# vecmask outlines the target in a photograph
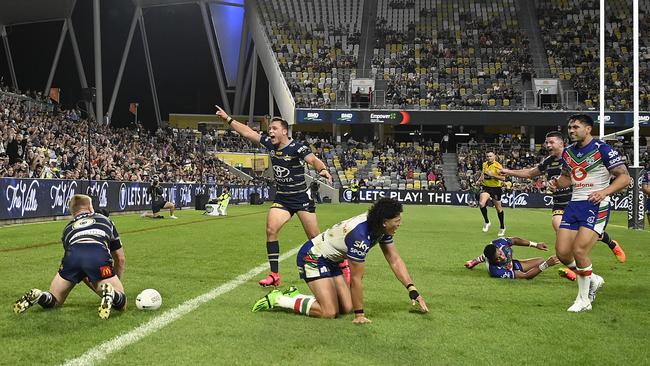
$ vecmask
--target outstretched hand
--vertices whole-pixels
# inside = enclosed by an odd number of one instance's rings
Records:
[[[229,116],[228,115],[220,106],[216,105],[215,106],[217,109],[216,115],[223,119],[223,120],[227,120],[227,119]]]
[[[538,243],[537,242],[537,247],[539,250],[548,251],[548,247],[546,243],[542,242]]]
[[[358,316],[353,319],[353,323],[356,324],[361,324],[372,323],[371,320],[370,320],[364,316]]]
[[[428,308],[424,299],[421,294],[414,300],[412,300],[412,306],[419,305],[420,311],[423,313],[428,313]]]

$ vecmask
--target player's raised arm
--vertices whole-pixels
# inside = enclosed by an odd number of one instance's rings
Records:
[[[422,312],[428,312],[428,308],[424,299],[419,293],[414,285],[413,286],[412,280],[405,264],[399,253],[393,244],[388,244],[386,245],[380,245],[381,248],[386,260],[390,266],[397,279],[404,285],[409,292],[409,296],[413,303],[414,304],[418,303]]]
[[[311,153],[305,157],[305,161],[313,167],[317,171],[319,175],[327,179],[328,182],[331,186],[332,182],[332,177],[328,170],[326,165],[317,157],[312,153]]]
[[[235,120],[226,113],[222,108],[217,105],[214,105],[217,109],[216,115],[225,120],[229,124],[232,129],[242,136],[251,141],[255,143],[260,143],[261,135],[245,124],[242,123]]]

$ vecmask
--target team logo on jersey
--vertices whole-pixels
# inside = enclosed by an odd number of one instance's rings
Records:
[[[594,164],[595,160],[594,160],[593,156],[591,156],[587,158],[586,161],[589,165],[590,165]]]
[[[283,178],[287,177],[290,173],[289,169],[288,169],[284,167],[275,165],[273,168],[275,175],[278,178]]]
[[[72,225],[73,229],[77,229],[86,227],[91,225],[95,223],[97,221],[93,218],[84,218],[77,221]]]
[[[580,181],[584,180],[587,176],[587,172],[584,168],[580,166],[576,166],[571,170],[571,174],[574,180],[576,181]]]

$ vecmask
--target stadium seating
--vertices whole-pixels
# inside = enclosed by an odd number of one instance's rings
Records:
[[[471,0],[451,1],[418,0],[408,1],[379,0],[375,34],[376,38],[373,63],[373,72],[379,80],[386,80],[386,103],[390,106],[415,106],[437,109],[509,109],[521,105],[521,72],[532,72],[531,59],[528,50],[528,39],[518,27],[516,2],[512,0],[481,2]]]
[[[137,129],[114,129],[108,126],[92,122],[91,160],[90,167],[92,179],[139,181],[148,180],[151,175],[158,175],[162,181],[181,182],[193,182],[209,176],[215,177],[218,184],[244,184],[250,182],[231,173],[226,165],[209,152],[216,150],[236,149],[240,151],[250,146],[243,139],[213,134],[202,135],[190,130],[160,129],[153,135],[141,127]],[[55,178],[78,179],[88,177],[87,128],[79,128],[80,124],[85,126],[87,121],[81,119],[79,110],[60,111],[54,114],[52,106],[26,95],[0,91],[0,176],[27,178]]]
[[[335,104],[340,90],[347,90],[350,75],[356,75],[363,4],[364,0],[272,0],[257,2],[264,21],[266,32],[288,85],[294,96],[297,107],[323,107]]]
[[[598,1],[558,0],[536,0],[539,25],[547,52],[551,74],[561,80],[569,81],[578,93],[578,98],[588,108],[598,108],[599,94],[599,5]],[[612,0],[606,2],[606,82],[605,98],[607,110],[632,110],[632,0]],[[642,74],[647,75],[647,63],[644,63]],[[641,43],[648,43],[648,37],[642,37]],[[641,98],[647,102],[647,91]],[[650,4],[646,1],[646,6]]]

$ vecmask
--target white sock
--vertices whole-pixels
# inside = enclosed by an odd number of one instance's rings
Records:
[[[585,301],[589,301],[588,298],[590,286],[591,278],[591,274],[587,276],[580,274],[584,271],[592,271],[592,264],[587,267],[583,268],[576,268],[578,287],[579,292],[578,293],[579,297]]]
[[[577,267],[577,265],[575,261],[575,260],[565,266],[569,267],[568,268],[575,271]]]
[[[276,305],[282,308],[293,310],[299,313],[303,314],[308,315],[312,305],[315,301],[315,298],[312,296],[299,295],[295,297],[292,297],[280,295],[278,296]]]

